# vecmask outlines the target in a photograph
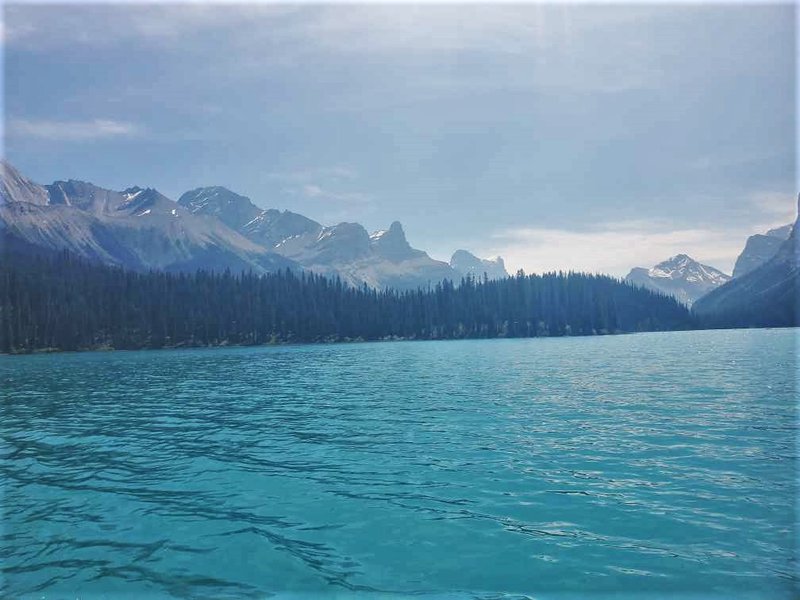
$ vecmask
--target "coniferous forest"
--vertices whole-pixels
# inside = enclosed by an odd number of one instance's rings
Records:
[[[456,285],[448,281],[423,290],[401,292],[356,288],[314,274],[284,271],[269,275],[199,272],[193,274],[156,272],[142,273],[94,264],[67,254],[4,261],[0,268],[0,351],[8,353],[38,350],[127,349],[220,345],[253,345],[286,342],[314,342],[391,339],[443,339],[588,335],[693,328],[691,313],[674,299],[625,284],[611,277],[573,273],[523,274],[497,281],[465,279]]]

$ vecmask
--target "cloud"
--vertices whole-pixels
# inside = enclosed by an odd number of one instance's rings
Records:
[[[328,167],[323,167],[273,172],[269,173],[267,177],[274,180],[290,183],[303,183],[316,180],[341,181],[346,180],[353,180],[357,178],[357,173],[354,169],[343,166],[332,166]]]
[[[750,198],[751,202],[760,212],[765,214],[771,219],[779,221],[784,224],[794,220],[798,206],[797,202],[797,198],[794,194],[790,193],[774,191],[760,191],[752,194]]]
[[[686,253],[701,262],[730,273],[736,258],[743,248],[747,237],[753,233],[750,229],[669,228],[658,222],[624,221],[602,224],[590,230],[581,231],[564,229],[516,228],[497,232],[492,236],[494,243],[486,247],[485,253],[503,255],[510,272],[521,268],[528,272],[538,273],[555,270],[570,270],[605,273],[624,277],[630,269],[637,266],[649,267],[679,253]]]
[[[443,59],[447,65],[459,53],[525,58],[528,68],[522,82],[517,75],[503,77],[502,86],[536,85],[576,91],[614,92],[651,86],[660,76],[639,56],[646,46],[641,33],[631,39],[619,35],[620,30],[669,12],[665,7],[556,6],[535,4],[507,5],[472,5],[468,11],[455,4],[391,4],[377,3],[355,6],[345,3],[314,6],[281,2],[243,5],[213,5],[190,3],[104,5],[100,4],[11,6],[7,8],[7,44],[38,52],[48,48],[80,46],[94,48],[119,45],[156,45],[163,48],[205,47],[210,36],[226,40],[226,53],[204,66],[211,74],[222,70],[225,75],[261,77],[267,64],[297,66],[336,54],[348,60],[355,56],[380,56],[382,60],[415,63]],[[586,38],[615,39],[604,54],[596,52]],[[481,77],[454,81],[461,86],[487,86]],[[438,81],[432,80],[434,90],[440,88]],[[452,84],[453,74],[444,76]]]
[[[134,2],[121,5],[110,5],[101,0],[79,4],[70,2],[13,4],[6,7],[5,36],[6,43],[31,49],[78,45],[94,47],[129,43],[133,40],[146,40],[150,43],[180,43],[188,35],[199,34],[225,27],[235,30],[259,18],[272,18],[296,11],[296,7],[278,4],[226,5],[207,5],[191,1],[163,4],[147,2]]]
[[[11,119],[6,127],[10,136],[34,138],[52,141],[88,141],[92,140],[134,136],[140,133],[139,127],[131,123],[106,119],[97,119],[81,121],[32,120],[26,119]]]
[[[290,193],[300,194],[306,198],[348,204],[367,204],[372,201],[370,195],[360,192],[339,192],[330,190],[322,187],[316,184],[304,184],[298,189],[294,189],[286,190]]]

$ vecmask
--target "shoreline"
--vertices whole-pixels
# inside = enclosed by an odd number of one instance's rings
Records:
[[[453,341],[545,339],[580,338],[589,338],[643,334],[673,333],[690,331],[751,330],[780,329],[797,329],[792,326],[771,327],[704,327],[655,331],[625,331],[608,333],[536,336],[508,336],[445,338],[422,338],[391,336],[375,339],[351,338],[307,341],[297,341],[285,340],[253,344],[232,343],[204,344],[187,344],[117,348],[105,345],[95,347],[75,349],[41,348],[8,352],[0,352],[0,356],[22,356],[72,353],[161,351],[180,350],[207,350],[227,348],[250,348],[292,346],[340,345],[371,343]]]

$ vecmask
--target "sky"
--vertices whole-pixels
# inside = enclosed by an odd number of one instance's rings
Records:
[[[173,199],[198,186],[223,185],[265,207],[293,210],[327,224],[356,220],[372,231],[399,219],[413,245],[444,261],[459,247],[483,256],[502,255],[511,272],[568,269],[624,275],[633,266],[650,266],[680,252],[729,272],[748,235],[793,221],[796,209],[796,16],[793,4],[287,4],[11,4],[6,4],[2,26],[4,154],[20,171],[41,184],[72,177],[117,190],[136,185],[156,188]]]

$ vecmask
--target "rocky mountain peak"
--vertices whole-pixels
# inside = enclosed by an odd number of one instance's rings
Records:
[[[500,279],[508,276],[502,257],[495,257],[487,259],[481,259],[470,252],[462,249],[455,251],[450,260],[450,265],[460,276],[471,276],[477,278],[482,278],[484,274],[490,279]]]
[[[413,249],[407,241],[402,225],[399,221],[393,221],[388,230],[383,230],[373,233],[370,237],[370,243],[373,250],[376,254],[388,260],[395,262],[409,259],[418,255],[421,252]]]
[[[0,160],[0,205],[9,202],[24,202],[39,205],[46,205],[49,201],[49,195],[44,187],[37,184],[26,178],[15,168],[10,164],[4,160]]]
[[[211,186],[197,188],[182,194],[177,203],[186,208],[194,214],[212,216],[217,218],[233,229],[238,230],[262,213],[261,209],[254,204],[248,197],[240,195],[222,186]]]
[[[730,280],[730,276],[715,268],[701,263],[686,254],[681,253],[657,264],[649,269],[640,267],[632,269],[625,279],[630,283],[669,295],[690,306],[696,300],[705,294]]]

